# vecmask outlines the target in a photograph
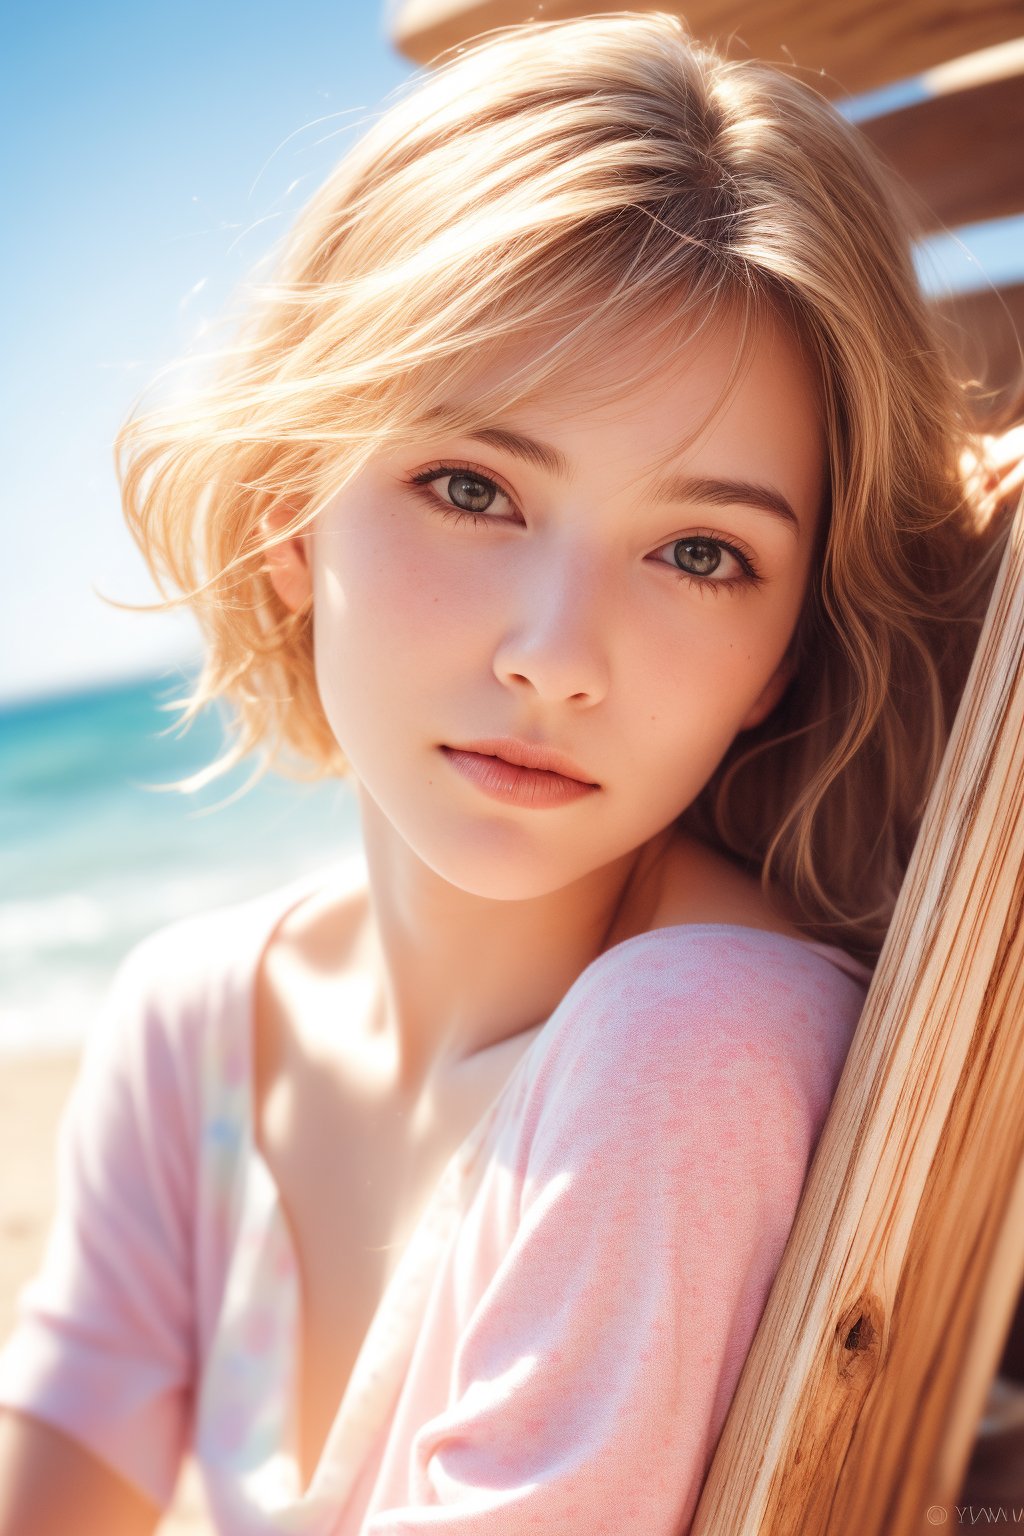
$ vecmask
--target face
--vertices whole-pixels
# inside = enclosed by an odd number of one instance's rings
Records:
[[[275,585],[292,606],[313,589],[316,677],[327,718],[356,778],[406,845],[442,878],[479,895],[516,900],[546,894],[629,852],[662,831],[693,801],[738,733],[760,723],[779,700],[791,675],[784,659],[807,589],[825,459],[812,376],[791,335],[776,326],[757,334],[739,382],[710,420],[736,355],[739,331],[727,321],[621,399],[614,383],[646,360],[644,336],[634,335],[556,395],[540,393],[480,434],[426,437],[384,450],[328,505],[315,526],[308,566],[298,544],[281,548]],[[570,755],[599,790],[543,810],[495,801],[459,772],[441,748],[506,735],[541,741]],[[523,347],[490,359],[478,382],[486,387],[523,362]],[[524,438],[556,450],[559,464],[528,448]]]

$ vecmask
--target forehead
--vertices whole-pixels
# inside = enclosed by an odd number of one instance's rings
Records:
[[[683,457],[699,471],[786,479],[788,491],[809,507],[818,506],[826,458],[816,375],[794,330],[771,312],[750,323],[731,311],[683,318],[663,308],[630,325],[574,337],[542,330],[497,348],[451,384],[452,422],[469,435],[478,427],[517,427],[560,451],[561,467],[545,462],[542,467],[569,480],[589,463],[595,474],[652,475]],[[439,427],[447,418],[444,408],[436,416]]]

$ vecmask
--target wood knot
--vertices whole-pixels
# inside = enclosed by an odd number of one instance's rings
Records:
[[[869,1347],[869,1336],[871,1329],[870,1321],[862,1313],[850,1330],[844,1342],[844,1348],[848,1350],[855,1350]],[[862,1340],[862,1328],[865,1334]]]
[[[867,1368],[873,1370],[877,1365],[881,1354],[882,1334],[882,1313],[876,1297],[862,1296],[846,1311],[836,1327],[836,1339],[839,1346],[839,1372],[844,1375],[854,1371],[860,1372]]]

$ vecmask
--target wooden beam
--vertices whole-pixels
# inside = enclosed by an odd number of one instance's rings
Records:
[[[1024,31],[1022,0],[987,0],[978,4],[941,4],[936,0],[905,0],[880,6],[876,0],[833,0],[817,5],[798,0],[694,0],[690,5],[664,0],[637,0],[632,9],[673,11],[682,16],[695,36],[726,46],[731,57],[753,56],[784,64],[794,63],[828,94],[856,93],[916,74],[959,56],[1016,38]],[[441,51],[491,28],[533,19],[549,19],[623,9],[616,0],[528,0],[402,0],[387,18],[395,48],[417,63],[428,63]]]
[[[964,376],[976,378],[997,393],[985,413],[990,418],[1012,401],[1019,401],[1018,410],[1024,410],[1024,286],[1024,282],[997,289],[981,290],[935,301],[935,309],[950,348],[960,361]]]
[[[692,1526],[692,1536],[916,1536],[957,1519],[953,1506],[1024,1276],[1024,871],[1024,498],[1018,509],[956,720],[847,1061],[809,1173],[789,1242],[730,1408]]]
[[[920,233],[1024,212],[1024,40],[1003,50],[1008,70],[998,77],[951,86],[948,82],[957,78],[934,71],[938,84],[947,83],[933,98],[861,123],[862,131],[909,183],[925,206],[913,205]]]

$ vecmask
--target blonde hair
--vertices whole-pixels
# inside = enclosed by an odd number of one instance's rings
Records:
[[[275,279],[255,290],[216,374],[188,399],[129,419],[116,443],[126,520],[164,596],[167,577],[183,595],[152,607],[192,606],[205,638],[205,667],[184,707],[186,722],[216,698],[236,707],[234,748],[184,787],[197,787],[260,747],[263,765],[310,779],[348,771],[316,691],[310,606],[290,612],[272,589],[264,558],[273,545],[309,528],[328,501],[379,447],[443,410],[451,431],[469,422],[449,404],[487,351],[532,329],[560,339],[503,390],[472,400],[477,422],[528,396],[626,326],[662,313],[667,347],[696,319],[740,312],[746,325],[779,313],[798,337],[818,377],[830,478],[808,596],[791,645],[799,668],[782,701],[760,727],[741,734],[679,823],[789,895],[807,935],[843,945],[870,963],[877,957],[975,646],[1006,528],[979,524],[962,487],[958,458],[974,432],[967,391],[957,380],[916,280],[899,189],[858,132],[809,86],[757,61],[728,62],[692,40],[674,15],[617,13],[501,29],[450,56],[380,117],[305,208],[281,251]],[[277,534],[260,527],[264,514],[284,507],[291,519]]]

